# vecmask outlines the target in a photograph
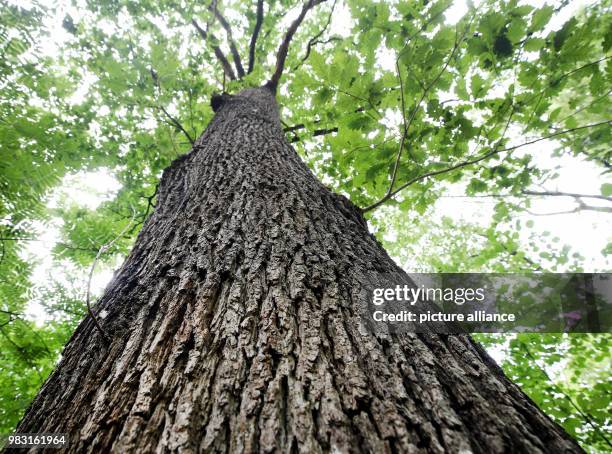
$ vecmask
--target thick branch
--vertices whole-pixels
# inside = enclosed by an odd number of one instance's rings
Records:
[[[238,74],[238,78],[244,77],[245,73],[242,64],[240,56],[233,38],[231,26],[225,18],[219,11],[216,2],[208,8],[213,11],[214,15],[219,21],[221,25],[224,29],[226,33],[232,55]]]
[[[232,80],[236,79],[234,72],[229,62],[225,56],[223,52],[218,45],[214,44],[212,47],[215,55],[221,64],[224,70],[224,73]],[[207,40],[208,32],[202,28],[200,26],[195,19],[192,19],[192,24],[196,29],[200,35],[204,40]],[[211,32],[210,36],[213,42],[217,41],[215,37]]]
[[[285,126],[287,127],[283,128],[283,132],[292,132],[298,130],[304,129],[306,127],[305,124],[301,123],[293,126]],[[316,120],[313,122],[318,123],[320,122],[320,120]]]
[[[411,179],[395,190],[386,194],[381,200],[369,206],[362,209],[363,212],[367,212],[377,208],[406,188],[411,185],[431,177],[446,173],[474,164],[478,163],[502,152],[510,151],[548,139],[575,131],[599,126],[612,123],[612,119],[600,122],[577,127],[562,131],[556,132],[544,137],[536,139],[514,146],[502,149],[495,148],[479,157],[469,160],[463,161],[457,164],[447,168],[429,172]]]
[[[250,43],[249,52],[249,56],[248,75],[252,72],[254,68],[255,58],[256,45],[259,34],[262,26],[264,14],[263,5],[263,0],[258,0],[257,4],[256,17],[256,21]]]
[[[271,78],[266,84],[271,90],[275,92],[283,72],[285,61],[287,57],[289,46],[293,37],[309,10],[325,0],[308,0],[308,2],[304,4],[299,15],[290,26],[277,52],[277,59],[275,71]]]

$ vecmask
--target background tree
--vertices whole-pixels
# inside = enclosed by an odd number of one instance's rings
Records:
[[[363,208],[385,202],[367,213],[380,238],[417,212],[425,224],[438,199],[457,190],[470,197],[487,196],[498,200],[491,226],[458,230],[447,223],[444,231],[458,241],[476,229],[481,239],[475,243],[475,258],[455,247],[451,255],[419,254],[422,269],[479,271],[489,269],[581,269],[564,247],[549,253],[538,238],[533,254],[520,247],[516,216],[537,197],[554,198],[554,170],[542,168],[518,145],[552,135],[561,142],[534,142],[599,164],[604,172],[609,168],[609,107],[605,96],[609,89],[609,5],[602,3],[593,5],[551,30],[546,24],[568,6],[563,4],[536,9],[513,2],[481,5],[455,24],[447,24],[446,15],[451,2],[405,2],[395,5],[366,1],[319,5],[295,34],[279,95],[287,135],[322,180]],[[197,6],[139,2],[126,4],[104,3],[69,12],[62,21],[67,38],[56,61],[73,80],[80,80],[90,88],[76,100],[68,90],[59,96],[72,109],[82,109],[74,118],[90,119],[82,125],[72,123],[56,129],[89,142],[88,153],[76,153],[83,163],[62,170],[57,177],[90,161],[92,167],[106,165],[123,185],[116,198],[103,204],[96,212],[64,206],[55,214],[64,220],[63,237],[54,252],[88,269],[100,246],[118,235],[131,218],[131,206],[137,209],[140,224],[152,210],[159,174],[175,157],[183,153],[213,115],[207,102],[214,91],[237,92],[244,86],[261,84],[274,69],[266,60],[301,7],[278,2],[256,6],[239,2]],[[331,9],[349,8],[352,19],[345,34],[330,26]],[[611,193],[605,183],[598,199],[577,197],[579,209],[606,208]],[[227,36],[233,36],[235,50],[244,57],[242,80],[235,80],[217,56],[222,52],[236,79],[239,72]],[[5,331],[14,343],[25,329],[25,323],[7,313]],[[44,98],[43,112],[57,113],[48,95],[25,89],[24,99]],[[14,250],[6,254],[3,270],[16,270],[19,258]],[[587,440],[601,440],[589,422],[579,418]],[[20,314],[27,296],[17,306],[14,296],[6,296],[7,310]],[[5,148],[27,157],[26,140]],[[49,154],[69,150],[54,137]],[[7,292],[19,289],[17,276],[5,280]],[[14,231],[2,246],[21,247]],[[6,197],[20,198],[20,185],[6,190]],[[37,192],[36,199],[59,180],[43,179],[49,183]],[[27,274],[19,273],[24,293],[28,291]],[[5,226],[24,225],[14,214]],[[22,165],[21,176],[39,166]],[[407,255],[411,242],[397,241]],[[18,66],[11,66],[14,75],[28,74]],[[258,64],[247,64],[246,55],[256,56]],[[126,252],[127,241],[111,252]],[[421,239],[437,230],[423,228]],[[29,214],[28,220],[49,214]],[[30,144],[39,147],[40,135]],[[3,88],[3,99],[13,97]],[[523,136],[525,141],[508,141]]]

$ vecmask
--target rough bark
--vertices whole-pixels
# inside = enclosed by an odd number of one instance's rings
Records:
[[[106,346],[90,318],[83,321],[67,345],[60,363],[43,387],[17,429],[21,432],[69,432],[69,452],[395,452],[577,452],[581,449],[518,389],[470,337],[426,334],[375,335],[361,331],[356,307],[364,299],[365,280],[391,274],[407,279],[367,229],[363,216],[347,199],[329,191],[314,176],[283,137],[273,93],[262,87],[224,98],[212,122],[189,154],[175,161],[163,174],[156,210],[144,226],[129,257],[106,290],[97,308],[107,315],[100,321],[113,342]]]

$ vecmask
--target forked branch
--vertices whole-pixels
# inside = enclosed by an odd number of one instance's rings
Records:
[[[390,195],[393,191],[397,177],[401,158],[410,128],[419,110],[422,103],[432,89],[437,83],[446,71],[452,60],[455,56],[466,36],[476,15],[474,15],[466,27],[460,38],[457,29],[455,33],[455,41],[452,50],[443,67],[434,78],[427,86],[423,86],[423,90],[421,95],[415,106],[411,112],[409,118],[406,118],[405,105],[405,100],[403,82],[400,65],[399,64],[403,51],[396,57],[395,64],[398,79],[400,87],[401,102],[402,126],[402,134],[392,173],[391,180],[385,197]]]
[[[195,142],[193,138],[191,136],[185,129],[180,122],[169,113],[163,106],[159,105],[158,107],[167,118],[170,125],[175,127],[177,129],[183,133],[190,143],[193,146]]]
[[[236,78],[235,74],[230,64],[225,55],[219,46],[215,43],[212,47],[217,58],[221,64],[224,70],[224,74],[226,74],[231,80],[235,80]],[[205,42],[210,34],[210,36],[213,43],[217,42],[217,40],[212,33],[209,33],[199,25],[195,19],[192,19],[192,24],[196,29],[202,38]]]
[[[209,10],[211,10],[223,28],[225,30],[236,69],[237,70],[238,78],[244,77],[245,73],[242,64],[241,59],[234,40],[233,37],[231,26],[225,18],[218,9],[217,2],[212,2],[214,3],[209,6]]]
[[[275,70],[271,78],[266,84],[272,91],[276,91],[284,69],[285,62],[287,57],[289,46],[294,35],[310,9],[326,0],[308,0],[303,6],[298,16],[290,26],[284,38],[279,47],[277,54],[277,58]]]
[[[323,28],[314,36],[308,41],[305,55],[297,65],[292,69],[295,71],[307,60],[310,55],[313,46],[322,42],[319,40],[329,27],[331,22],[334,10],[336,6],[337,0],[334,0],[334,2],[329,13],[327,21]]]

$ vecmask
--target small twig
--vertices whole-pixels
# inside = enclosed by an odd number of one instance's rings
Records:
[[[565,73],[550,81],[545,86],[545,87],[535,93],[524,101],[523,100],[524,105],[529,103],[538,96],[543,97],[546,91],[552,86],[554,86],[566,78],[582,70],[587,68],[598,64],[611,58],[612,56],[606,56],[599,59],[585,64],[566,73]],[[536,105],[534,111],[536,110],[541,99],[540,99]],[[531,87],[536,83],[534,82]]]
[[[612,197],[600,195],[589,195],[585,194],[571,193],[555,191],[544,191],[538,192],[540,191],[522,190],[522,194],[526,195],[539,196],[555,196],[564,197],[585,198],[589,198],[605,200],[605,201],[612,202]]]
[[[517,248],[510,249],[506,243],[502,241],[498,241],[502,248],[511,256],[516,256],[520,254]],[[522,257],[523,261],[534,267],[535,270],[540,271],[544,271],[540,265],[524,255]],[[489,236],[484,233],[477,232],[475,233],[489,241]],[[481,255],[477,254],[476,256]]]
[[[283,126],[283,132],[290,132],[293,136],[291,142],[295,142],[300,141],[300,139],[296,132],[295,133],[296,130],[305,128],[305,124],[301,124],[293,126],[288,126],[282,119],[281,122]]]
[[[0,309],[0,312],[5,314],[10,315],[17,317],[23,316],[23,314],[21,313],[15,312],[13,311]]]
[[[450,3],[445,7],[439,11],[433,16],[430,17],[427,21],[423,23],[419,29],[407,38],[406,38],[404,46],[400,52],[399,51],[398,59],[402,57],[408,50],[408,48],[413,38],[417,36],[420,33],[426,30],[429,25],[441,16],[453,5]]]
[[[162,105],[155,105],[155,107],[162,111],[169,121],[171,126],[173,126],[182,132],[186,137],[193,147],[194,141],[190,135],[178,120],[171,115]],[[151,66],[150,73],[160,96],[162,90],[159,78],[157,73]]]
[[[403,126],[401,138],[392,173],[391,181],[388,188],[387,193],[388,194],[392,192],[396,179],[404,144],[408,134],[408,126],[405,113],[405,100],[403,84],[403,80],[401,75],[401,71],[399,65],[399,58],[396,58],[395,66],[396,66],[397,75],[400,86],[401,109]],[[426,93],[426,90],[423,91]]]
[[[5,333],[3,329],[0,329],[0,333],[21,355],[23,360],[30,366],[34,366],[34,362],[31,358],[26,349],[25,349],[15,342],[10,336]],[[0,328],[2,328],[6,325],[2,325]],[[35,369],[38,371],[38,368]]]
[[[607,92],[600,96],[596,98],[586,105],[576,110],[562,118],[555,121],[557,124],[561,123],[567,119],[576,115],[581,112],[582,112],[598,102],[604,99],[608,99],[609,96],[612,92],[612,90],[608,90]]]
[[[103,329],[98,320],[91,307],[91,284],[96,265],[102,254],[109,250],[120,238],[124,236],[131,226],[135,219],[136,213],[132,206],[133,216],[130,222],[122,230],[119,235],[108,243],[101,246],[98,251],[90,269],[87,286],[86,295],[86,299],[87,311],[101,335],[104,341],[108,344],[110,340],[106,333]]]
[[[174,126],[183,133],[190,143],[193,146],[195,142],[193,138],[191,136],[185,129],[178,120],[175,119],[164,107],[160,105],[159,108],[161,110],[171,123]]]
[[[147,207],[144,214],[141,216],[141,220],[133,225],[129,232],[130,235],[134,233],[135,229],[140,225],[144,224],[149,214],[151,208],[155,208],[155,204],[153,204],[153,199],[157,196],[159,188],[159,182],[155,187],[154,193],[150,196],[140,196],[147,200]]]
[[[28,241],[46,243],[53,241],[47,241],[36,238],[26,237],[11,237],[13,238],[5,237],[0,237],[0,241]],[[68,244],[63,242],[56,242],[57,245],[67,249],[86,251],[92,252],[97,252],[97,249],[86,248],[74,246]]]
[[[2,250],[2,254],[0,257],[0,266],[1,266],[4,260],[6,253],[6,247],[3,240],[1,239],[0,238]]]
[[[537,213],[527,209],[525,211],[530,214],[534,216],[550,216],[566,214],[570,214],[577,213],[583,211],[592,211],[608,213],[612,213],[612,207],[600,207],[583,204],[585,203],[579,200],[577,201],[578,205],[574,209],[570,210],[559,211],[546,213]]]
[[[259,34],[262,26],[264,14],[263,5],[263,0],[258,0],[257,4],[256,15],[256,21],[251,38],[250,42],[249,51],[249,55],[248,74],[252,73],[254,68],[255,60],[256,45]]]
[[[377,111],[376,107],[370,98],[366,98],[359,96],[347,91],[341,89],[337,89],[338,92],[346,95],[352,98],[368,103],[370,107],[378,117],[380,120],[384,117]],[[356,113],[360,113],[362,112],[369,116],[372,120],[377,121],[374,117],[368,114],[367,110],[363,107],[359,107],[352,112]]]

